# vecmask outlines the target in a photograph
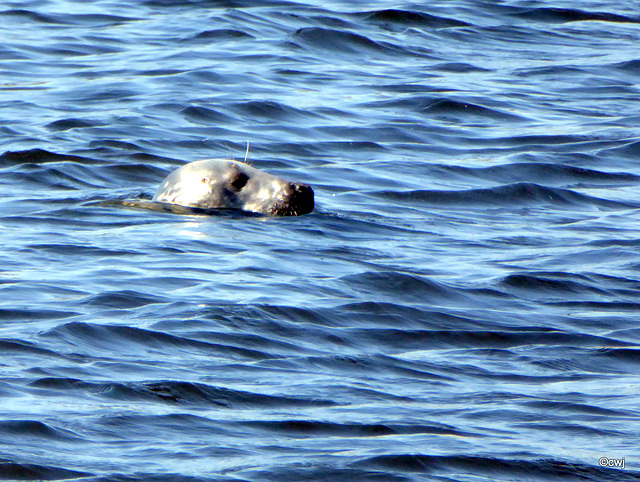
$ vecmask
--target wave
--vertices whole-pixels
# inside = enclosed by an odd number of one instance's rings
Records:
[[[596,21],[614,23],[640,23],[640,18],[604,12],[594,12],[577,9],[549,7],[538,7],[510,14],[511,16],[528,20],[553,23],[563,23],[589,21]]]
[[[61,357],[61,355],[51,350],[40,347],[33,343],[21,340],[0,339],[0,348],[5,353],[9,354],[14,353],[18,353],[26,355],[53,357]]]
[[[505,111],[511,107],[507,104],[485,99],[486,104],[497,104],[491,107],[464,99],[456,99],[438,96],[411,96],[398,99],[371,102],[363,105],[366,107],[382,109],[401,109],[405,111],[412,111],[423,116],[440,117],[471,120],[475,118],[489,119],[496,121],[523,122],[528,120],[520,116]],[[475,66],[465,67],[465,69],[476,70]]]
[[[640,156],[640,141],[634,139],[629,142],[627,142],[620,146],[606,148],[601,151],[601,155],[608,157],[611,156],[618,156],[623,158],[628,161],[636,162]]]
[[[65,15],[53,15],[49,14],[47,15],[32,11],[23,9],[10,9],[8,10],[0,11],[0,17],[17,17],[25,20],[29,20],[36,23],[58,25],[69,25],[70,23]]]
[[[114,382],[91,382],[68,378],[41,378],[31,382],[30,387],[44,390],[43,394],[54,396],[60,392],[77,392],[76,396],[80,395],[124,401],[138,401],[177,405],[199,405],[213,407],[237,408],[302,407],[324,407],[336,405],[333,401],[327,399],[271,395],[232,389],[193,382],[167,380],[163,381],[131,382],[126,383]]]
[[[230,110],[235,111],[241,116],[256,119],[264,118],[270,120],[294,120],[300,118],[316,118],[317,116],[309,112],[280,103],[272,101],[249,101],[230,105]]]
[[[363,53],[383,55],[394,55],[402,52],[404,50],[387,42],[381,42],[375,41],[363,35],[343,30],[339,30],[319,27],[304,27],[297,30],[293,36],[294,41],[302,46],[324,51],[329,51],[334,53],[354,55],[362,55]]]
[[[574,209],[588,209],[597,208],[601,209],[622,210],[639,208],[640,204],[609,200],[575,192],[574,190],[549,187],[529,182],[521,182],[490,188],[455,191],[433,190],[397,191],[379,191],[371,194],[375,196],[396,201],[415,203],[424,203],[438,205],[454,205],[459,208],[466,207],[501,206],[507,207],[524,206],[543,206],[561,208],[570,207]]]
[[[502,111],[467,102],[448,99],[437,99],[420,106],[420,112],[431,115],[440,115],[460,117],[464,118],[473,117],[480,117],[498,120],[521,121],[526,120],[519,116]]]
[[[376,437],[403,434],[431,434],[461,437],[478,436],[475,434],[462,432],[453,426],[436,422],[417,424],[377,424],[355,423],[336,423],[308,420],[280,420],[276,421],[259,421],[243,422],[244,426],[265,431],[285,434],[292,437],[327,436],[352,437]]]
[[[68,12],[64,13],[52,13],[44,14],[39,12],[23,9],[10,9],[8,10],[0,11],[0,17],[9,17],[18,18],[40,24],[47,25],[80,25],[90,27],[103,27],[114,26],[138,20],[137,18],[105,14],[80,14]]]
[[[541,162],[515,162],[511,163],[487,167],[475,167],[442,165],[437,168],[459,176],[498,182],[527,182],[564,185],[568,184],[593,185],[614,185],[640,184],[640,176],[626,172],[609,172],[562,164],[556,164]]]
[[[131,193],[147,186],[153,189],[166,175],[167,171],[149,162],[139,162],[135,158],[124,161],[108,161],[70,154],[60,154],[37,148],[24,151],[9,151],[0,155],[0,167],[9,168],[0,173],[0,177],[8,180],[24,189],[28,185],[40,186],[37,192],[49,190],[58,191],[77,191],[81,193],[74,199],[62,199],[61,203],[69,205],[74,201],[79,202],[93,199],[86,197],[84,191],[88,188],[99,198],[99,189],[122,189]],[[62,130],[75,128],[68,125]]]
[[[570,463],[563,460],[545,459],[534,460],[517,458],[503,458],[468,456],[447,456],[412,454],[395,454],[370,457],[352,464],[356,467],[389,471],[397,473],[450,474],[454,476],[462,471],[480,476],[484,475],[491,478],[501,478],[506,477],[510,479],[521,477],[527,480],[545,482],[552,479],[567,480],[573,480],[577,474],[588,480],[598,480],[609,482],[621,481],[621,474],[617,471],[586,464]],[[625,471],[623,477],[629,476],[634,479],[640,478],[640,472],[631,472]]]
[[[459,27],[469,27],[473,24],[458,19],[434,15],[426,13],[409,10],[393,9],[385,9],[362,14],[366,21],[388,28],[392,26],[402,26],[403,28],[412,27],[435,29]]]
[[[63,341],[73,346],[80,346],[89,347],[94,350],[104,350],[118,352],[136,353],[161,348],[170,351],[177,349],[185,350],[195,354],[199,353],[213,357],[224,355],[240,359],[262,360],[272,358],[276,356],[261,350],[252,349],[240,343],[244,340],[240,337],[237,341],[239,346],[235,346],[222,334],[218,336],[227,343],[217,343],[211,340],[202,340],[186,337],[173,335],[162,332],[124,326],[114,326],[80,322],[71,322],[55,327],[42,336]],[[120,300],[116,306],[122,309],[129,309],[147,305],[146,298],[141,300],[137,297],[132,300],[127,297],[124,301],[124,305]],[[107,307],[114,307],[110,302]],[[277,342],[273,345],[278,346]]]
[[[381,346],[392,347],[399,350],[415,350],[455,348],[508,348],[533,345],[599,347],[603,345],[612,346],[626,346],[631,344],[618,341],[608,337],[573,333],[533,327],[528,329],[507,329],[487,331],[481,330],[414,330],[378,329],[352,330],[353,335],[361,342],[366,341],[373,346]],[[491,374],[490,377],[499,377],[503,375]],[[475,374],[479,376],[484,376],[480,373]]]
[[[70,161],[82,164],[101,164],[102,162],[90,158],[74,155],[64,155],[55,153],[38,148],[21,151],[8,151],[0,155],[0,165],[6,166],[9,165],[36,164]]]
[[[51,480],[58,480],[75,479],[93,476],[91,472],[84,472],[47,465],[27,464],[13,462],[5,459],[0,461],[0,478],[7,480],[30,480],[34,481]]]
[[[631,60],[629,61],[625,61],[612,64],[610,66],[614,68],[624,72],[636,75],[640,75],[640,60]]]
[[[79,443],[84,440],[77,435],[67,430],[56,429],[40,421],[28,420],[2,420],[0,423],[0,439],[9,436],[16,436],[21,438],[34,439],[43,439],[51,441],[74,442]]]
[[[200,43],[207,43],[225,41],[252,40],[256,40],[254,36],[242,31],[235,29],[214,29],[203,31],[184,40],[185,42]]]
[[[589,293],[599,295],[606,295],[606,291],[598,287],[587,277],[574,274],[556,273],[537,273],[535,274],[510,274],[502,280],[502,284],[507,287],[541,292],[574,293]]]
[[[404,273],[389,271],[376,272],[366,271],[362,273],[342,277],[341,281],[347,285],[365,292],[374,293],[378,295],[385,294],[391,297],[396,297],[409,298],[417,300],[452,299],[459,299],[463,293],[459,291],[441,284],[422,276]]]
[[[68,118],[55,121],[47,125],[46,128],[52,131],[58,132],[67,131],[73,129],[81,129],[102,126],[107,125],[103,122],[74,118]]]

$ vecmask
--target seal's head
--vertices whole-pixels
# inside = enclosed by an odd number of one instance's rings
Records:
[[[237,161],[218,159],[205,159],[187,164],[172,172],[162,183],[156,192],[152,201],[175,204],[183,206],[209,209],[216,208],[230,208],[277,216],[292,216],[306,214],[314,209],[314,194],[312,189],[306,185],[287,181]]]

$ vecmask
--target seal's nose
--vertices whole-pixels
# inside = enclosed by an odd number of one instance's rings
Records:
[[[291,182],[287,184],[285,190],[287,195],[313,195],[313,191],[310,186],[300,183],[295,183]]]
[[[312,188],[306,184],[289,182],[285,188],[285,194],[289,199],[291,204],[295,205],[297,214],[305,214],[311,212],[314,207],[314,193]]]

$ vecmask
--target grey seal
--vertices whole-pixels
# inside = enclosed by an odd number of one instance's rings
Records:
[[[314,193],[311,187],[305,184],[290,182],[238,161],[222,159],[205,159],[186,164],[169,174],[158,188],[153,198],[154,202],[168,203],[182,206],[207,209],[224,208],[236,209],[275,216],[293,216],[307,214],[314,209]]]

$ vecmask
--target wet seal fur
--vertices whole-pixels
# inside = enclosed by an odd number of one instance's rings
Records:
[[[314,194],[312,188],[305,184],[291,182],[272,175],[241,162],[223,159],[205,159],[186,164],[169,174],[158,188],[153,198],[153,202],[173,204],[186,207],[205,209],[215,209],[219,208],[234,209],[275,216],[294,216],[306,214],[314,209]]]

